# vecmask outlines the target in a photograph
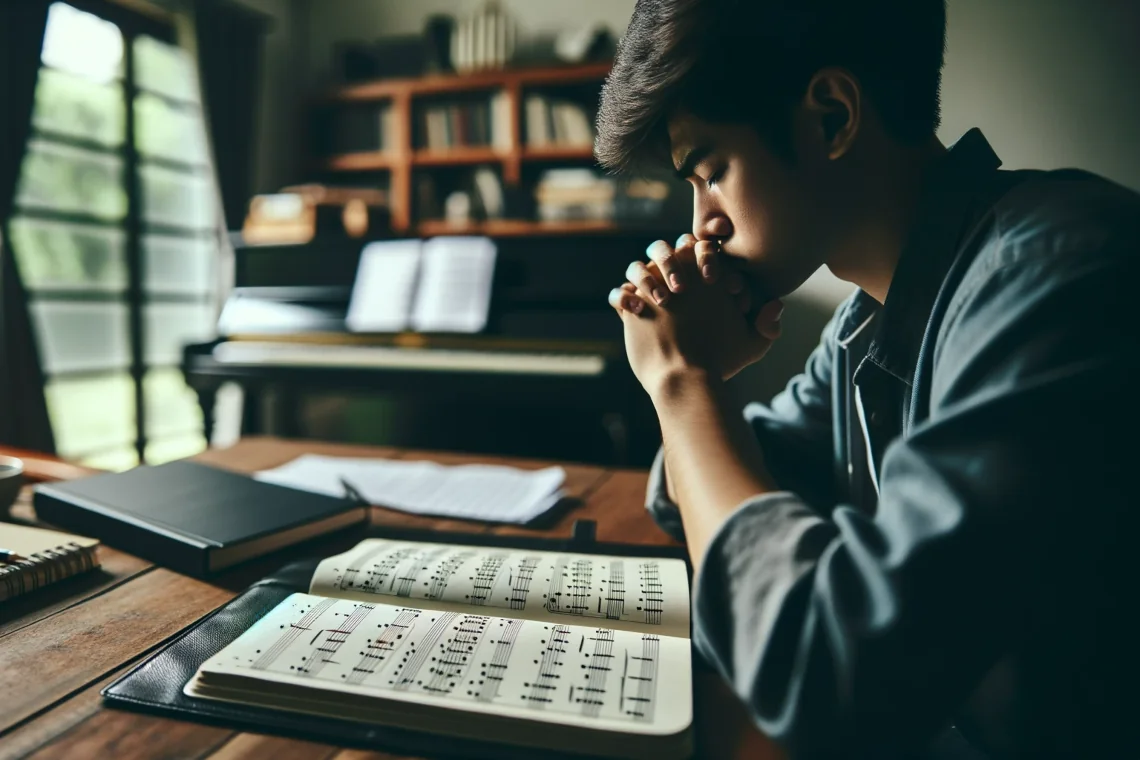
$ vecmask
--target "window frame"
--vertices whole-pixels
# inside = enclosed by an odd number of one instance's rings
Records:
[[[17,198],[11,219],[5,220],[5,231],[16,220],[54,224],[74,224],[97,232],[110,231],[122,236],[122,250],[127,279],[125,288],[117,284],[110,288],[26,287],[29,309],[40,303],[112,303],[126,306],[129,355],[127,366],[112,361],[97,369],[67,369],[43,373],[46,382],[52,379],[66,380],[127,375],[132,385],[134,413],[134,450],[139,464],[145,464],[148,445],[167,443],[192,435],[190,430],[148,436],[146,378],[149,371],[177,368],[168,361],[148,362],[147,311],[153,305],[210,305],[216,312],[219,256],[218,246],[219,228],[216,181],[208,150],[200,163],[141,153],[135,103],[140,95],[151,96],[177,108],[196,110],[201,129],[205,135],[204,104],[138,86],[136,40],[144,35],[170,45],[178,45],[174,16],[161,12],[151,13],[121,5],[112,0],[58,0],[67,5],[117,25],[123,40],[123,69],[114,85],[121,88],[124,112],[122,143],[114,146],[30,125],[27,146],[38,143],[80,150],[89,155],[112,157],[121,162],[120,184],[126,195],[126,215],[114,220],[92,214],[25,206]],[[206,181],[211,187],[209,196],[214,206],[211,227],[194,227],[145,220],[143,167],[153,167]],[[180,292],[148,288],[144,239],[149,234],[184,242],[195,241],[211,247],[211,287],[204,292]],[[114,443],[111,448],[69,452],[68,456],[81,459],[127,451]],[[52,67],[41,61],[39,72]],[[34,329],[41,332],[45,326],[37,323]],[[45,339],[37,338],[42,348]]]

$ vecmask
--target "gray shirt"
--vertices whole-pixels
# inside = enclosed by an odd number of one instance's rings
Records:
[[[1083,171],[1005,172],[980,132],[972,129],[943,158],[920,200],[920,218],[904,250],[884,306],[859,291],[838,308],[801,375],[768,405],[752,404],[744,410],[781,492],[757,496],[740,505],[714,538],[694,584],[694,641],[701,654],[728,680],[760,726],[796,757],[892,757],[921,749],[950,724],[993,756],[1140,756],[1135,720],[1135,580],[1137,435],[1136,336],[1125,288],[1140,285],[1140,197]],[[683,534],[676,507],[668,501],[660,456],[650,479],[649,507],[667,530]]]

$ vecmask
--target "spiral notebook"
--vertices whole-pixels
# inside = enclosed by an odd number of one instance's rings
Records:
[[[35,591],[40,588],[93,569],[100,565],[97,540],[61,532],[19,525],[0,523],[0,604],[8,599]]]

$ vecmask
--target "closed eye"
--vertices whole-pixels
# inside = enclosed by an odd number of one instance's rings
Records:
[[[705,182],[706,186],[710,189],[712,189],[723,175],[723,170],[719,170],[713,173]]]

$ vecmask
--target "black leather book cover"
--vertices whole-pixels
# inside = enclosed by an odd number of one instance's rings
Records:
[[[340,527],[366,520],[366,511],[358,502],[292,489],[255,480],[247,476],[188,461],[182,461],[156,466],[145,466],[124,472],[36,486],[33,502],[39,519],[56,526],[99,539],[108,545],[184,573],[203,577],[218,568],[218,558],[242,545],[258,541],[276,544],[263,550],[254,550],[247,559],[314,536],[290,537],[285,533],[303,531],[305,526],[354,511],[360,518]]]

